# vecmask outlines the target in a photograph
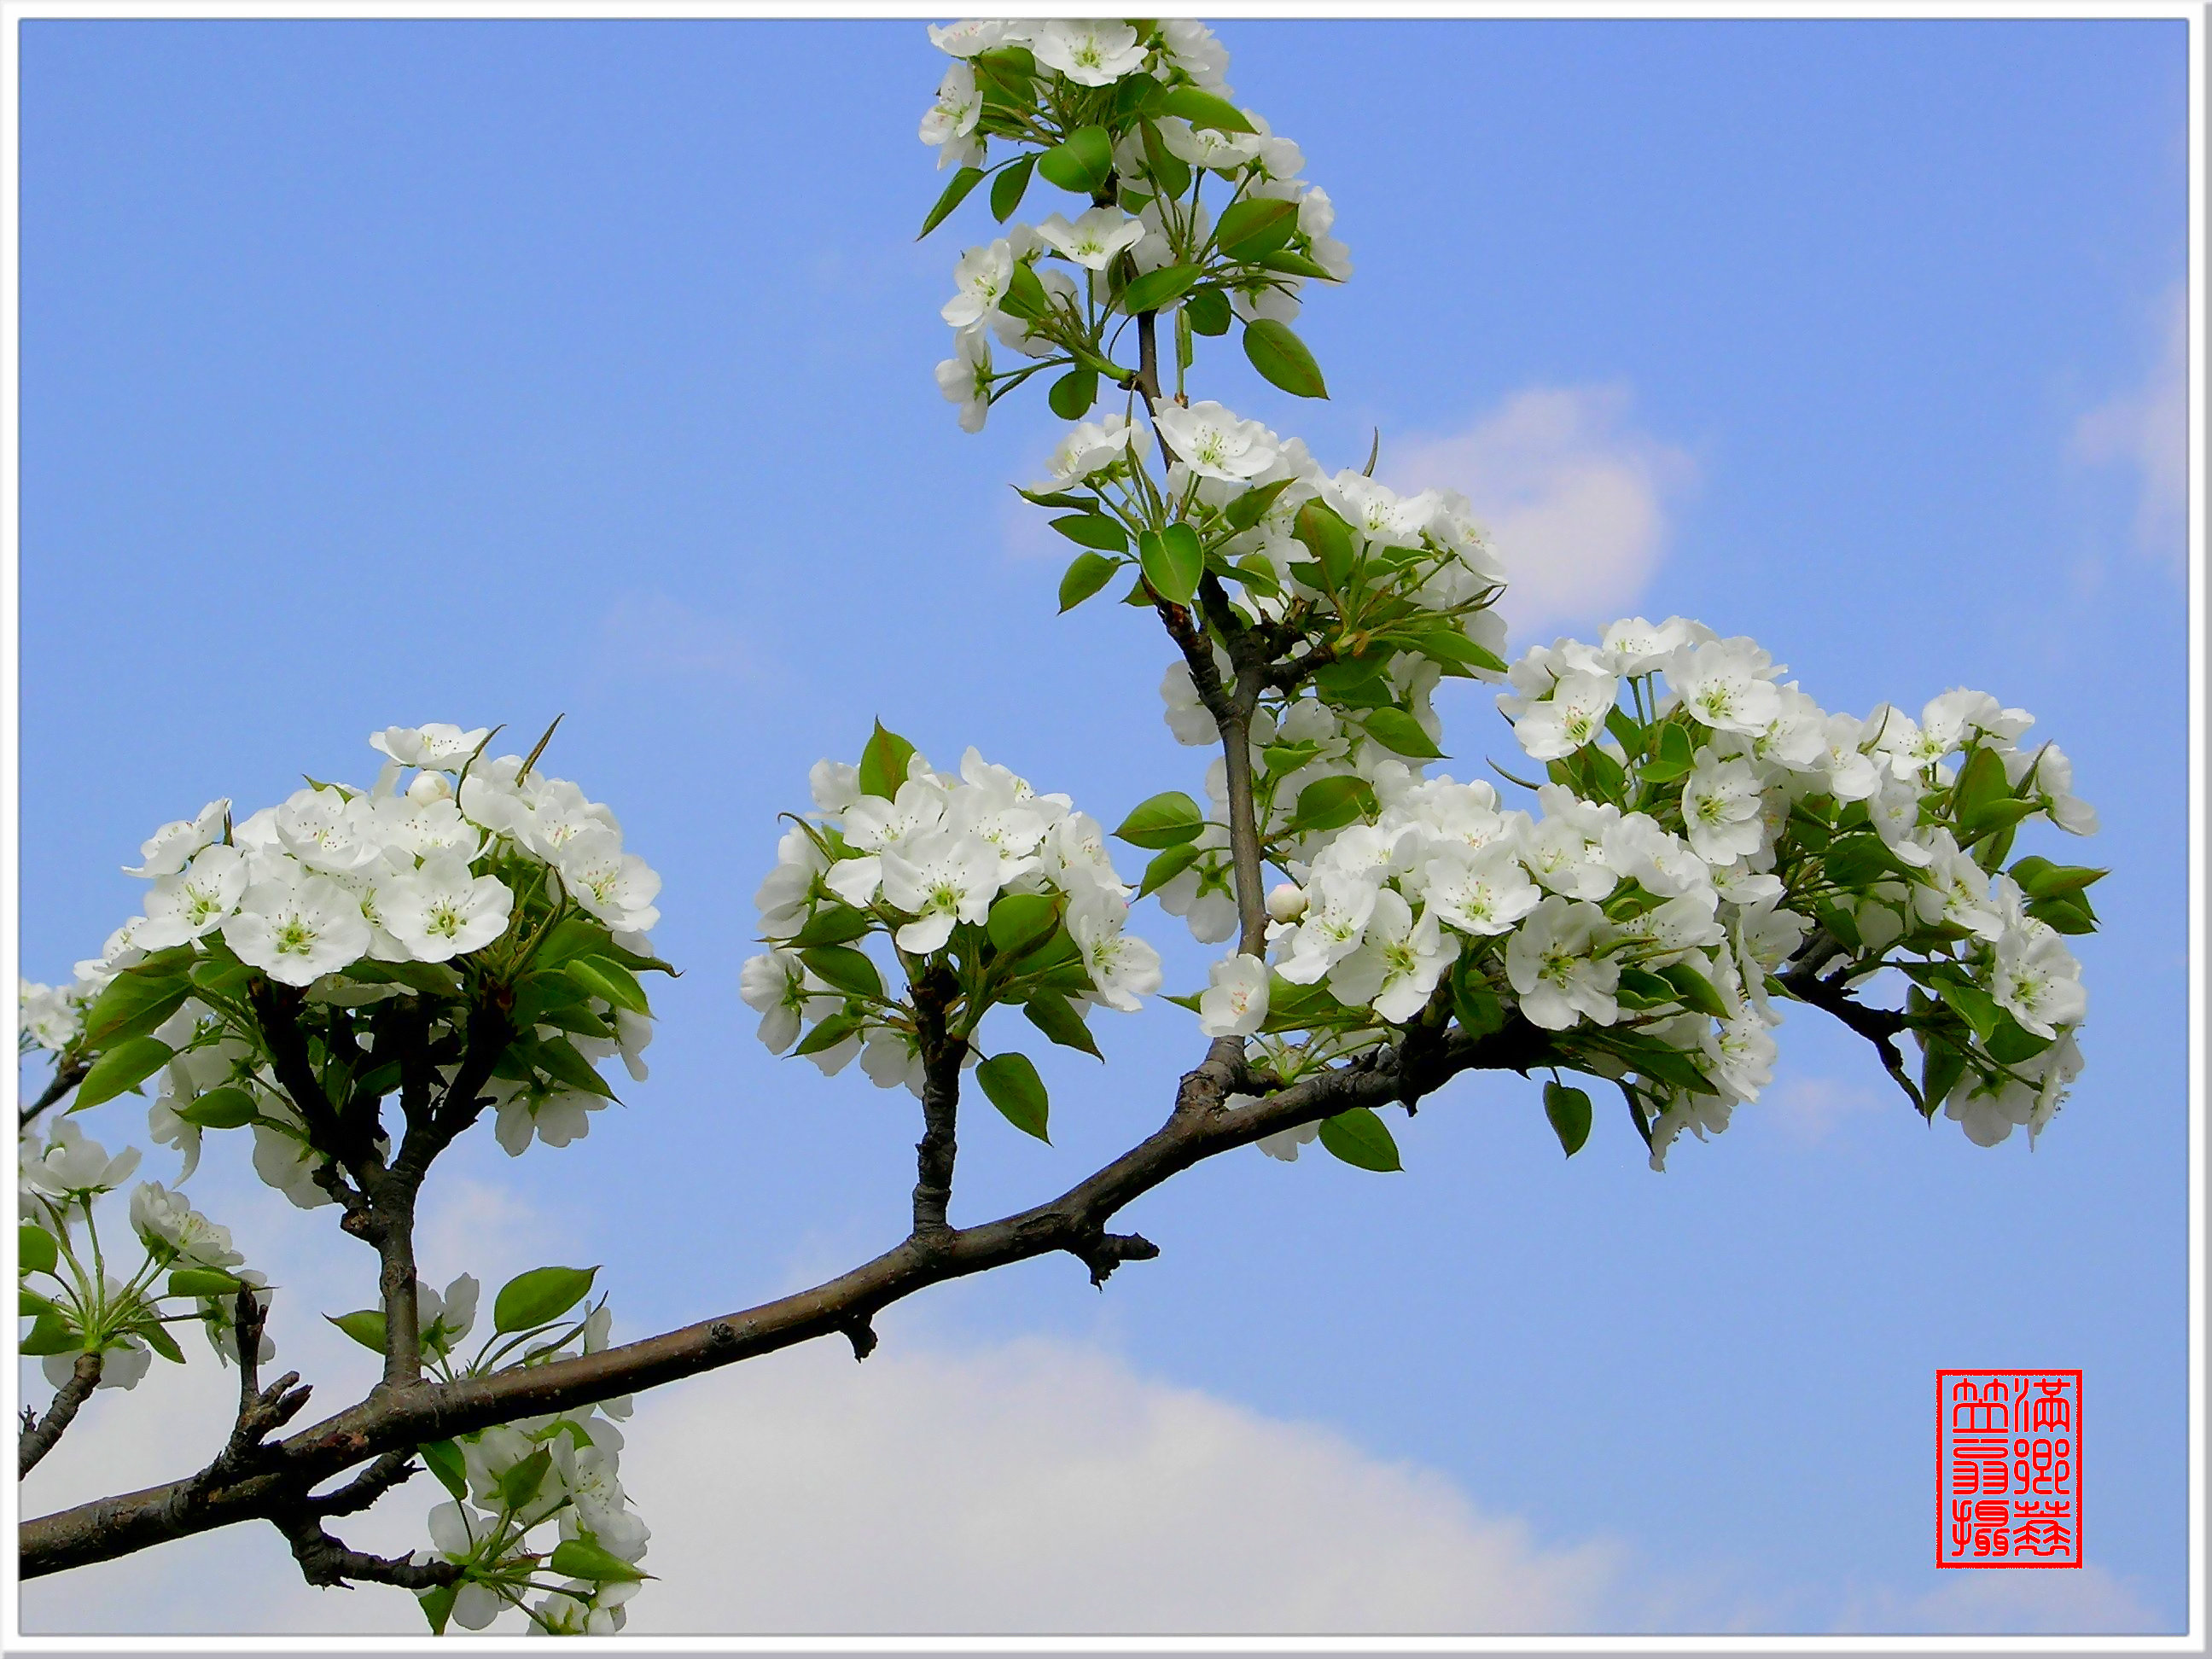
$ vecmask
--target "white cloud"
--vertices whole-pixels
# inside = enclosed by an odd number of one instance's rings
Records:
[[[1208,1395],[1146,1378],[1097,1348],[1036,1339],[966,1352],[886,1349],[860,1366],[842,1346],[817,1345],[690,1383],[635,1420],[632,1491],[656,1528],[651,1563],[666,1581],[636,1605],[638,1632],[1279,1632],[1569,1630],[1603,1624],[1625,1553],[1606,1544],[1544,1545],[1518,1520],[1481,1514],[1440,1474],[1371,1457],[1328,1428],[1275,1419]]]
[[[685,606],[661,592],[626,592],[618,598],[601,623],[600,657],[606,668],[617,675],[690,678],[743,678],[757,671],[758,653],[734,623]]]
[[[1954,1571],[1941,1572],[1936,1586],[1912,1596],[1875,1591],[1853,1605],[1836,1626],[1838,1631],[1914,1632],[1940,1631],[1966,1634],[2115,1634],[2149,1632],[2174,1628],[2162,1621],[2131,1583],[2092,1563],[2078,1569],[2045,1571]]]
[[[1698,471],[1691,455],[1635,428],[1627,418],[1632,398],[1628,387],[1619,384],[1575,387],[1532,387],[1515,393],[1461,432],[1385,446],[1383,476],[1401,489],[1449,486],[1465,494],[1492,531],[1506,564],[1509,586],[1501,608],[1517,632],[1547,623],[1602,623],[1634,607],[1668,545],[1669,504],[1695,484]]]
[[[2141,547],[2179,563],[2185,550],[2188,477],[2188,316],[2185,285],[2178,285],[2161,301],[2159,351],[2142,382],[2080,416],[2072,436],[2075,457],[2095,465],[2121,465],[2133,469],[2138,485],[2135,531]]]
[[[1866,1086],[1822,1077],[1790,1077],[1761,1099],[1759,1110],[1770,1115],[1794,1138],[1805,1144],[1816,1145],[1827,1140],[1848,1119],[1867,1115],[1884,1109],[1911,1109],[1901,1092],[1893,1090],[1887,1094]]]

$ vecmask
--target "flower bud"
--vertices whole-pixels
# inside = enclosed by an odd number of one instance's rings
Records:
[[[1277,922],[1287,924],[1296,921],[1304,915],[1307,908],[1307,897],[1304,890],[1293,883],[1285,882],[1278,884],[1268,894],[1267,903],[1269,915]]]

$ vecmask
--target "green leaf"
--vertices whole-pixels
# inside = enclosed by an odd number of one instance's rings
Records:
[[[1464,956],[1455,965],[1449,982],[1455,1018],[1467,1036],[1478,1039],[1503,1030],[1505,1022],[1504,1011],[1498,996]]]
[[[1159,852],[1147,865],[1138,895],[1140,899],[1157,890],[1194,864],[1201,854],[1201,849],[1193,842],[1186,841]]]
[[[1059,590],[1059,610],[1063,615],[1100,591],[1121,566],[1121,562],[1097,552],[1086,552],[1078,555],[1065,571]]]
[[[1443,752],[1412,714],[1392,706],[1371,711],[1362,722],[1366,733],[1385,748],[1399,755],[1424,759],[1443,758]]]
[[[989,199],[990,210],[997,222],[1005,223],[1018,210],[1026,191],[1036,161],[1035,153],[1024,153],[1020,158],[1003,169],[994,180]]]
[[[132,1037],[149,1033],[170,1018],[193,989],[189,981],[174,975],[149,975],[141,971],[147,964],[142,963],[136,969],[118,974],[86,1012],[80,1043],[87,1049],[104,1049]]]
[[[1950,1094],[1966,1072],[1967,1054],[1958,1046],[1929,1033],[1923,1032],[1923,1060],[1922,1070],[1922,1093],[1925,1109],[1930,1115]]]
[[[1247,357],[1262,377],[1279,388],[1297,397],[1324,399],[1328,396],[1322,373],[1307,347],[1294,331],[1283,323],[1269,319],[1258,319],[1247,323],[1243,337]]]
[[[154,1352],[170,1363],[180,1364],[185,1363],[184,1354],[161,1323],[148,1321],[132,1326],[129,1328],[149,1346]]]
[[[499,1334],[514,1334],[549,1324],[570,1310],[590,1292],[598,1268],[547,1266],[526,1272],[508,1281],[498,1292],[494,1306],[494,1327]]]
[[[2073,935],[2085,934],[2097,931],[2098,919],[2085,894],[2077,892],[2050,898],[2033,900],[2024,907],[2027,915],[2046,923],[2060,933]]]
[[[83,1346],[82,1334],[60,1314],[41,1314],[36,1318],[31,1329],[19,1343],[18,1353],[27,1358],[81,1351]]]
[[[535,1068],[547,1076],[583,1093],[610,1100],[619,1098],[595,1067],[564,1036],[540,1041],[532,1057]]]
[[[529,1505],[538,1494],[551,1463],[551,1449],[542,1446],[511,1467],[501,1478],[499,1484],[500,1497],[508,1510],[520,1510]]]
[[[567,963],[561,970],[564,977],[589,994],[617,1007],[642,1015],[650,1014],[649,1003],[639,981],[626,967],[605,957],[584,956]]]
[[[1010,1052],[986,1059],[977,1066],[976,1078],[988,1099],[1014,1127],[1049,1144],[1048,1132],[1048,1096],[1033,1063],[1022,1053]]]
[[[546,1565],[553,1573],[569,1577],[602,1582],[639,1582],[650,1577],[634,1565],[600,1547],[580,1539],[568,1539],[557,1543]]]
[[[1350,708],[1376,708],[1392,704],[1395,693],[1388,678],[1389,652],[1378,649],[1362,655],[1339,659],[1316,669],[1313,678],[1317,690],[1330,702]]]
[[[1962,766],[1953,787],[1951,803],[1954,817],[1963,824],[1983,807],[2009,796],[2011,793],[2001,757],[1993,749],[1976,747]]]
[[[2039,856],[2030,856],[2016,861],[2008,872],[2031,899],[2050,898],[2081,892],[2109,873],[2106,869],[2081,866],[2063,866]]]
[[[1653,783],[1671,782],[1686,775],[1694,769],[1695,750],[1689,733],[1681,725],[1668,723],[1659,727],[1656,756],[1639,768],[1640,780]]]
[[[1080,1014],[1066,997],[1041,991],[1024,1005],[1024,1012],[1030,1022],[1057,1045],[1076,1048],[1103,1060]]]
[[[876,924],[869,914],[842,903],[824,903],[818,908],[789,943],[798,948],[845,944],[866,935]]]
[[[924,239],[957,208],[985,177],[983,170],[964,166],[957,171],[926,217],[915,240]]]
[[[1000,301],[1000,308],[1016,317],[1032,319],[1043,318],[1052,307],[1050,299],[1030,262],[1019,261],[1014,264],[1010,274],[1007,288]]]
[[[465,1502],[468,1496],[468,1485],[464,1455],[453,1440],[446,1439],[428,1443],[418,1447],[416,1451],[425,1466],[457,1501]]]
[[[1414,635],[1410,642],[1417,652],[1443,665],[1446,672],[1467,677],[1469,670],[1479,669],[1495,673],[1505,672],[1506,664],[1492,652],[1475,642],[1457,629],[1445,626]]]
[[[1938,993],[1945,1002],[1964,1019],[1975,1034],[1986,1043],[2005,1015],[1993,997],[1977,985],[1946,982],[1938,988]]]
[[[1830,881],[1846,890],[1860,890],[1903,872],[1904,866],[1880,836],[1870,834],[1852,834],[1832,842],[1822,860],[1823,872]]]
[[[1054,413],[1068,421],[1079,421],[1091,410],[1096,399],[1098,382],[1097,374],[1089,368],[1076,368],[1057,379],[1048,392],[1048,404]]]
[[[1139,538],[1139,562],[1146,580],[1161,598],[1176,605],[1188,605],[1195,593],[1205,568],[1203,554],[1195,532],[1188,524],[1177,522],[1161,532],[1144,532]]]
[[[376,1353],[383,1354],[386,1346],[386,1315],[380,1310],[365,1310],[340,1316],[325,1316],[328,1321],[353,1340]]]
[[[1342,278],[1308,256],[1285,247],[1264,255],[1257,262],[1263,269],[1333,283],[1342,282]]]
[[[1300,506],[1293,523],[1292,536],[1316,556],[1330,588],[1340,589],[1350,577],[1357,558],[1356,544],[1351,526],[1325,503],[1316,498]]]
[[[1060,908],[1052,897],[1042,894],[1005,894],[995,900],[988,912],[985,929],[993,945],[1004,956],[1018,957],[1049,938],[1060,924]]]
[[[1051,527],[1080,546],[1117,554],[1127,551],[1129,543],[1124,527],[1110,516],[1093,512],[1072,514],[1050,520]]]
[[[1286,834],[1303,835],[1340,828],[1374,814],[1380,809],[1369,783],[1355,775],[1343,775],[1322,778],[1306,787],[1298,796]]]
[[[1249,489],[1231,501],[1223,511],[1222,520],[1232,532],[1241,532],[1257,524],[1279,496],[1295,479],[1285,478]]]
[[[1180,198],[1189,187],[1192,174],[1189,166],[1167,149],[1155,125],[1148,119],[1140,129],[1147,173],[1162,193],[1169,198]]]
[[[1194,128],[1210,129],[1232,133],[1249,134],[1255,131],[1249,120],[1236,106],[1222,98],[1192,86],[1170,88],[1160,100],[1160,112],[1179,117],[1189,122]]]
[[[253,1121],[257,1115],[256,1103],[248,1091],[235,1085],[224,1085],[208,1091],[176,1109],[179,1118],[204,1129],[224,1129],[241,1127]]]
[[[1195,333],[1212,337],[1224,335],[1231,325],[1234,314],[1228,296],[1218,288],[1205,286],[1193,289],[1186,297],[1183,308]]]
[[[828,986],[849,995],[878,998],[884,996],[884,984],[877,964],[863,952],[847,945],[824,945],[807,948],[799,952],[801,962]]]
[[[1730,1018],[1727,1004],[1707,976],[1689,963],[1679,963],[1658,970],[1659,975],[1671,986],[1684,1006],[1720,1020]]]
[[[1037,155],[1036,170],[1048,181],[1060,188],[1077,194],[1089,195],[1100,191],[1112,168],[1112,143],[1103,128],[1096,125],[1079,128],[1058,144]]]
[[[1554,1080],[1546,1084],[1543,1092],[1545,1113],[1567,1157],[1571,1158],[1586,1144],[1592,1123],[1593,1110],[1591,1099],[1586,1092]]]
[[[1131,844],[1153,851],[1190,841],[1200,833],[1206,821],[1195,802],[1182,792],[1171,791],[1155,795],[1137,805],[1112,834]]]
[[[444,1636],[459,1591],[459,1585],[447,1584],[418,1593],[418,1603],[434,1635]]]
[[[23,1224],[19,1228],[19,1274],[54,1272],[58,1260],[58,1242],[52,1234],[36,1224]]]
[[[1298,205],[1295,201],[1277,198],[1252,198],[1236,202],[1223,212],[1216,231],[1216,242],[1224,255],[1242,262],[1250,262],[1282,247],[1297,228]]]
[[[1033,54],[1024,46],[1011,44],[978,54],[972,62],[985,98],[1004,104],[1023,105],[1033,98],[1036,66]]]
[[[1402,1170],[1399,1152],[1389,1128],[1371,1109],[1357,1107],[1319,1122],[1319,1139],[1324,1149],[1343,1162],[1373,1172],[1395,1172]]]
[[[791,1052],[793,1057],[805,1057],[835,1048],[862,1029],[864,1022],[849,1015],[837,1014],[823,1019],[808,1032]]]
[[[2009,1066],[2020,1064],[2048,1048],[2056,1039],[2038,1036],[2021,1026],[2008,1011],[1984,1044],[1990,1056],[2002,1064]]]
[[[1119,301],[1124,312],[1130,316],[1157,311],[1171,303],[1186,293],[1203,274],[1202,267],[1193,264],[1168,266],[1136,277],[1122,292]]]
[[[173,1297],[234,1297],[244,1282],[233,1274],[218,1270],[202,1267],[178,1268],[170,1274],[167,1294]]]
[[[47,1297],[19,1285],[19,1315],[33,1318],[46,1315],[61,1316],[61,1310],[58,1304]]]
[[[447,998],[457,997],[463,988],[459,975],[446,963],[410,962],[382,963],[364,959],[350,965],[344,970],[346,976],[360,981],[401,985],[421,994]]]
[[[858,783],[861,792],[887,799],[894,799],[898,789],[907,780],[908,764],[915,751],[913,744],[884,728],[878,719],[858,767]]]
[[[1616,989],[1616,998],[1622,1006],[1638,1012],[1676,1004],[1680,999],[1674,988],[1659,975],[1640,968],[1625,967],[1620,970]]]
[[[2009,828],[2042,809],[2039,801],[2001,799],[1984,803],[1966,816],[1961,825],[1966,842],[1971,842]]]
[[[105,1051],[88,1071],[80,1085],[70,1112],[86,1109],[125,1092],[132,1091],[171,1060],[174,1052],[169,1045],[149,1036],[131,1037]]]

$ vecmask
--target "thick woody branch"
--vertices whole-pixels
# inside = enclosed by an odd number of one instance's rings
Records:
[[[80,1083],[89,1069],[89,1061],[80,1059],[64,1063],[58,1060],[56,1071],[46,1087],[33,1102],[21,1107],[19,1113],[19,1130],[28,1126],[39,1116],[64,1097]]]
[[[1783,986],[1794,998],[1826,1012],[1872,1044],[1888,1073],[1924,1116],[1931,1108],[1908,1073],[1896,1040],[1911,1028],[1907,1016],[1898,1011],[1868,1006],[1850,996],[1839,975],[1821,976],[1818,970],[1822,958],[1809,956],[1778,976]]]
[[[100,1380],[105,1362],[100,1352],[90,1352],[78,1355],[70,1376],[58,1390],[44,1417],[33,1421],[27,1409],[25,1425],[19,1439],[19,1480],[31,1472],[58,1441]]]
[[[958,986],[941,969],[925,976],[915,988],[915,1004],[924,1075],[923,1093],[924,1133],[917,1146],[917,1180],[912,1200],[913,1235],[916,1239],[940,1237],[949,1230],[948,1215],[957,1153],[956,1129],[960,1074],[969,1044],[947,1030],[946,1012]]]

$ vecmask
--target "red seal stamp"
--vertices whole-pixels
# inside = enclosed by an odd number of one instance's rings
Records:
[[[1938,1371],[1938,1566],[1943,1568],[2070,1568],[2082,1566],[2081,1373],[2079,1370],[1942,1370]]]

